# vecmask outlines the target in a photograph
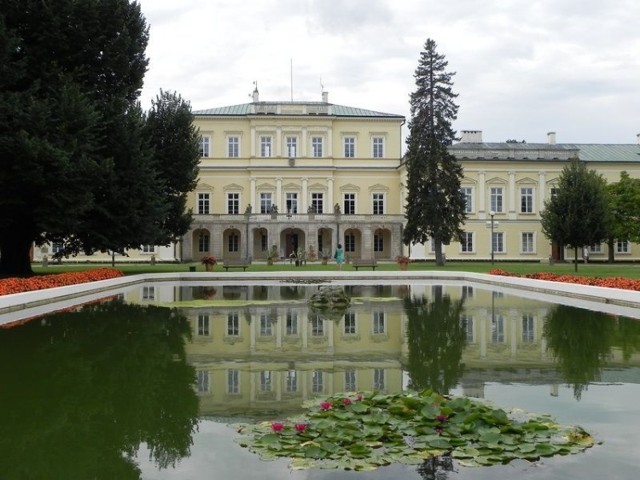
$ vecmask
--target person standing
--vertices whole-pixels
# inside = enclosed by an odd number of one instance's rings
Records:
[[[343,249],[341,244],[338,244],[337,249],[336,249],[334,254],[334,258],[336,262],[338,270],[342,270],[342,264],[344,263],[345,259],[345,253]]]
[[[583,259],[585,264],[588,263],[589,257],[589,248],[585,246],[583,249]]]

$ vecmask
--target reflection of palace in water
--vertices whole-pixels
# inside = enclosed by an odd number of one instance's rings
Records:
[[[192,337],[186,347],[188,360],[197,370],[197,387],[203,415],[226,415],[245,412],[263,413],[297,411],[304,400],[344,391],[371,390],[392,393],[401,391],[407,384],[406,366],[409,354],[408,321],[405,311],[405,298],[423,298],[429,301],[437,296],[446,296],[462,302],[461,323],[465,340],[460,362],[465,366],[459,384],[467,395],[482,397],[485,383],[492,382],[547,384],[552,395],[558,385],[566,383],[555,365],[555,360],[548,350],[543,328],[545,320],[556,305],[524,297],[515,297],[465,284],[441,286],[431,285],[344,286],[353,303],[338,319],[327,319],[310,309],[306,299],[319,287],[306,285],[177,287],[147,284],[128,295],[128,300],[143,303],[171,304],[175,302],[191,323]],[[607,359],[608,367],[640,365],[640,356],[636,355],[624,363],[620,353],[614,348]]]

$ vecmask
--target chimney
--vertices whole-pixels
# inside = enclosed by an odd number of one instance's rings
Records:
[[[252,94],[253,103],[255,103],[259,102],[259,93],[256,85]]]
[[[460,143],[483,143],[482,136],[482,130],[461,130],[461,138]]]
[[[556,132],[548,132],[547,135],[549,144],[554,145],[556,144]]]
[[[328,103],[328,92],[326,91],[322,91],[322,102],[324,103]]]

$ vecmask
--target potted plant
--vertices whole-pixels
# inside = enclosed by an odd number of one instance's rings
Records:
[[[408,266],[408,265],[411,261],[411,260],[408,256],[402,255],[400,255],[396,257],[396,261],[399,265],[401,270],[407,270]]]
[[[273,265],[274,261],[276,261],[279,257],[278,249],[276,245],[272,245],[268,253],[267,254],[267,264],[269,265]]]
[[[214,267],[217,263],[217,259],[213,256],[211,255],[207,255],[209,256],[206,256],[201,259],[201,263],[205,266],[206,271],[212,271]]]

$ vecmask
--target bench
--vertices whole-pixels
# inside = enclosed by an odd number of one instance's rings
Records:
[[[377,266],[377,261],[374,257],[374,259],[354,259],[352,260],[352,264],[356,271],[360,268],[371,268],[375,270]]]
[[[246,268],[250,266],[251,262],[247,259],[225,259],[223,262],[223,267],[227,272],[231,268],[242,268],[246,272]]]

